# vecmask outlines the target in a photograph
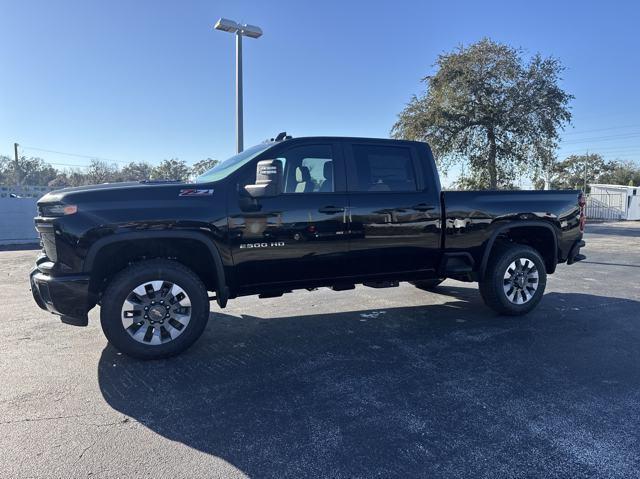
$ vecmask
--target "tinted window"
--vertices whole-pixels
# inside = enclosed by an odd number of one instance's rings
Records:
[[[285,181],[284,193],[303,193],[334,192],[333,165],[333,157],[331,145],[312,145],[307,146],[294,147],[279,155],[278,159],[283,160]]]
[[[354,191],[416,191],[416,177],[411,156],[411,149],[403,147],[366,145],[352,145],[357,179],[357,184],[349,188]]]

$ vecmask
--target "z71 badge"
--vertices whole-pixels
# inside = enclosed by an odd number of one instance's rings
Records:
[[[212,189],[181,189],[179,193],[179,196],[209,196],[213,195],[214,190]]]

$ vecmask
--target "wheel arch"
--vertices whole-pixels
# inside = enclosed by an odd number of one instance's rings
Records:
[[[97,292],[104,288],[104,281],[109,278],[132,262],[159,257],[175,259],[193,270],[203,281],[207,287],[216,292],[217,301],[221,307],[225,307],[229,295],[224,266],[220,252],[214,241],[204,233],[192,231],[137,231],[110,235],[99,239],[89,248],[83,264],[83,271],[90,274],[90,289]]]
[[[552,274],[555,270],[558,262],[558,244],[557,231],[553,225],[544,221],[523,221],[515,223],[508,223],[497,227],[492,233],[487,242],[483,253],[479,271],[479,277],[482,278],[485,274],[489,259],[497,241],[500,238],[505,238],[515,243],[528,245],[537,250],[543,258],[548,274]],[[534,237],[530,236],[532,232],[541,232],[541,236]]]

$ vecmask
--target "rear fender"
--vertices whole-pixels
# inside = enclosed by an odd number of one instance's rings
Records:
[[[507,223],[496,228],[488,239],[483,253],[479,271],[479,278],[485,277],[484,276],[490,256],[496,240],[501,234],[521,228],[530,227],[539,227],[544,228],[550,231],[553,243],[553,256],[548,266],[550,266],[548,273],[553,273],[558,262],[558,245],[557,232],[553,225],[543,221],[519,221]]]

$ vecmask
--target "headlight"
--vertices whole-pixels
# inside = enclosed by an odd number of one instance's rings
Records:
[[[55,205],[44,205],[40,206],[40,212],[42,217],[62,216],[74,214],[78,211],[77,205],[53,204]]]

